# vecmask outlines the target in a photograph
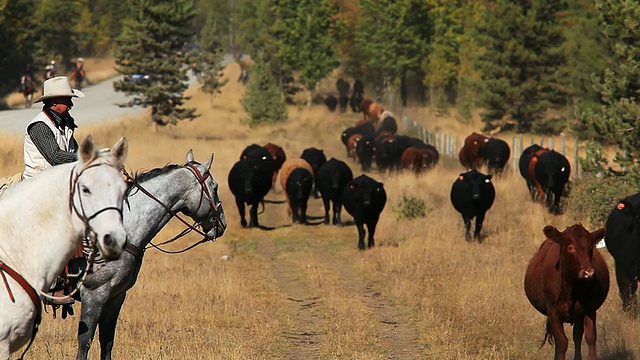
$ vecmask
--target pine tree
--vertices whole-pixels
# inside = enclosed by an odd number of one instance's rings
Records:
[[[282,62],[284,71],[296,73],[300,82],[305,86],[307,91],[307,106],[311,106],[315,85],[339,64],[335,52],[336,43],[332,35],[332,30],[335,26],[335,17],[338,12],[338,8],[328,0],[280,0],[275,7],[276,17],[274,28],[275,45],[277,50],[277,56]]]
[[[578,110],[580,122],[586,127],[591,128],[600,138],[615,142],[619,150],[613,160],[621,166],[628,169],[636,184],[640,184],[640,103],[640,27],[637,22],[640,17],[640,3],[633,1],[607,0],[598,0],[595,5],[602,17],[604,32],[613,44],[615,58],[604,73],[593,77],[595,90],[599,93],[604,104],[600,109],[582,111]],[[598,160],[595,156],[587,157],[586,161],[596,165],[595,169],[602,168],[596,164],[604,162]]]
[[[244,109],[249,115],[248,124],[252,126],[264,123],[273,123],[285,120],[287,119],[287,111],[282,94],[276,83],[271,73],[269,64],[260,60],[252,67],[245,94],[241,101]]]
[[[151,107],[152,120],[159,125],[176,124],[179,120],[196,118],[195,109],[182,107],[186,98],[183,93],[187,88],[187,72],[189,68],[185,63],[185,58],[180,51],[184,42],[190,40],[196,32],[190,27],[195,14],[193,0],[132,0],[133,19],[125,24],[121,35],[117,40],[117,48],[115,52],[117,71],[123,75],[140,74],[149,74],[151,79],[147,82],[118,80],[114,82],[114,89],[134,97],[122,106],[134,106]]]
[[[428,55],[429,45],[433,31],[430,16],[430,5],[421,0],[359,0],[362,11],[355,38],[354,49],[366,63],[362,66],[366,69],[367,79],[381,89],[400,89],[403,106],[406,105],[406,81],[408,73],[421,74],[421,64]]]
[[[501,127],[502,131],[514,126],[517,132],[530,132],[533,123],[541,119],[547,109],[555,100],[564,98],[561,78],[557,76],[557,70],[564,65],[565,61],[561,46],[563,42],[562,30],[558,18],[566,7],[566,1],[558,0],[494,0],[487,3],[483,16],[476,25],[477,39],[483,50],[475,63],[476,69],[482,73],[478,94],[480,105],[487,108],[481,115],[486,131]],[[512,122],[505,122],[510,118]]]
[[[3,69],[0,73],[0,98],[18,89],[20,85],[20,79],[25,70],[27,64],[33,65],[31,55],[32,47],[36,34],[34,27],[35,18],[31,15],[36,11],[36,5],[33,1],[12,0],[8,1],[0,1],[0,49],[0,68]],[[35,67],[32,67],[36,72]]]

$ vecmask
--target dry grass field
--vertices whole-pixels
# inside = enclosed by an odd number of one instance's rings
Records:
[[[241,121],[246,116],[239,103],[244,89],[236,81],[239,67],[232,65],[225,72],[231,80],[215,99],[193,89],[189,105],[197,108],[202,117],[173,126],[153,128],[147,118],[127,119],[107,125],[81,126],[78,138],[91,134],[99,144],[112,144],[119,136],[126,136],[130,144],[127,169],[137,171],[182,162],[187,151],[192,148],[198,161],[216,153],[212,173],[219,183],[228,224],[227,233],[215,243],[207,243],[181,255],[167,255],[151,249],[147,252],[137,285],[129,292],[118,325],[113,356],[118,359],[347,359],[351,360],[424,359],[552,359],[553,346],[540,347],[546,319],[532,308],[523,291],[524,272],[529,260],[544,238],[542,228],[549,223],[561,230],[579,220],[591,231],[596,229],[584,219],[548,215],[540,205],[531,203],[523,180],[510,171],[494,182],[498,195],[485,221],[486,239],[481,244],[464,241],[462,219],[449,203],[450,186],[462,170],[457,160],[444,158],[434,170],[419,177],[409,173],[387,175],[372,171],[368,175],[383,182],[389,198],[376,232],[376,248],[358,252],[356,226],[292,225],[284,204],[267,203],[259,217],[262,225],[276,228],[271,231],[241,228],[236,206],[227,184],[227,174],[245,146],[270,142],[281,145],[290,157],[298,157],[305,148],[313,146],[351,165],[356,176],[362,172],[346,155],[339,134],[359,118],[358,114],[329,113],[324,106],[290,109],[289,120],[279,125],[250,128]],[[598,314],[598,351],[600,359],[634,359],[640,352],[640,329],[637,322],[623,315],[615,283],[612,258],[603,251],[610,266],[612,284],[608,298]],[[28,355],[29,359],[67,359],[75,357],[79,308],[76,315],[63,321],[46,313],[38,335]],[[0,173],[13,174],[21,169],[21,137],[1,136]],[[427,208],[426,217],[412,220],[396,220],[394,213],[404,195],[424,200]],[[453,118],[437,120],[439,128],[463,136],[479,128],[472,125],[460,126]],[[155,241],[165,240],[182,230],[182,224],[175,220],[160,233]],[[310,199],[309,215],[323,216],[321,200]],[[181,248],[199,239],[194,235],[182,239],[170,249]],[[279,188],[266,197],[275,200],[285,199]],[[92,359],[99,359],[97,336],[90,354]],[[415,119],[427,128],[433,125],[426,119]],[[344,211],[342,220],[352,220]]]

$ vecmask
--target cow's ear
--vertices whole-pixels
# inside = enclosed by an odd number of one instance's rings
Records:
[[[355,189],[356,187],[357,186],[353,183],[352,183],[350,184],[349,185],[349,189]]]
[[[492,179],[492,175],[490,173],[488,176],[487,174],[487,179],[491,180]]]
[[[464,180],[464,173],[461,173],[459,176],[459,180]]]
[[[557,228],[551,225],[548,225],[544,227],[543,232],[546,237],[551,240],[557,243],[558,243],[563,239],[562,234]]]
[[[606,234],[606,230],[605,228],[601,228],[595,231],[590,234],[592,244],[597,244]]]

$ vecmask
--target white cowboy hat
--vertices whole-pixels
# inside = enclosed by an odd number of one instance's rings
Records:
[[[71,88],[68,78],[65,76],[57,76],[44,81],[43,86],[43,95],[36,99],[34,102],[39,102],[46,99],[57,97],[72,97],[83,98],[86,96],[79,90]]]

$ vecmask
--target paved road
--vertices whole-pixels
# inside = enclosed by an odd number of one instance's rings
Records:
[[[126,107],[121,108],[116,104],[128,102],[128,100],[124,93],[113,91],[113,81],[121,77],[117,77],[97,84],[84,87],[82,90],[86,97],[81,99],[74,99],[74,106],[71,113],[79,127],[90,123],[101,122],[120,119],[126,116],[138,116],[144,113],[145,109],[141,107],[130,108]],[[24,134],[26,126],[41,109],[41,103],[37,103],[30,108],[23,108],[0,111],[0,132],[11,133]],[[222,64],[225,66],[235,61],[232,55],[228,54],[223,57]],[[197,80],[190,76],[188,85],[191,87],[197,85]],[[242,58],[248,58],[246,55]]]
[[[127,101],[127,97],[122,93],[114,91],[112,83],[114,78],[97,84],[84,87],[82,90],[86,97],[81,99],[74,99],[74,106],[71,113],[79,127],[91,123],[103,121],[116,120],[128,115],[138,115],[143,113],[145,109],[140,107],[130,108],[120,108],[116,103],[123,103]],[[23,108],[0,111],[0,131],[4,132],[24,134],[27,125],[32,119],[42,108],[41,103],[36,103],[30,108]]]

